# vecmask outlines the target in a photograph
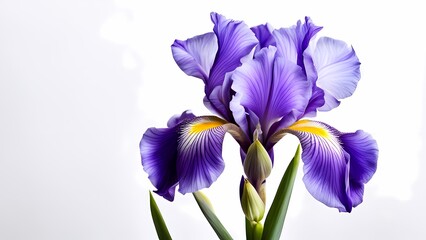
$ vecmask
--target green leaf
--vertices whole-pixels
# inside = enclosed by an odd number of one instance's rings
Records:
[[[220,240],[228,240],[233,239],[228,232],[224,227],[215,214],[213,210],[212,206],[210,202],[204,194],[199,191],[193,193],[195,199],[205,217],[210,224],[212,228],[213,228]]]
[[[150,206],[152,218],[154,223],[155,227],[159,240],[170,240],[172,239],[165,223],[161,213],[152,195],[151,191],[149,192],[150,196]]]
[[[294,157],[288,166],[280,183],[270,209],[269,208],[268,214],[265,220],[264,228],[262,238],[264,240],[272,240],[279,239],[282,231],[284,222],[288,207],[297,171],[300,160],[300,143]]]

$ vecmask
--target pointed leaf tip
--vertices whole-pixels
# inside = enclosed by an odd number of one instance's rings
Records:
[[[212,205],[208,198],[202,193],[202,192],[198,191],[193,193],[193,195],[202,212],[209,223],[219,238],[221,240],[230,240],[234,239],[231,236],[222,224],[215,214],[212,208]]]
[[[150,199],[150,206],[151,214],[154,224],[159,240],[170,240],[172,239],[163,218],[161,213],[151,192],[152,191],[149,191]]]
[[[265,220],[264,229],[262,237],[263,240],[275,239],[279,239],[282,231],[284,222],[289,204],[292,191],[298,167],[300,160],[300,156],[301,148],[299,144],[295,154],[292,160],[289,164],[285,172],[277,190],[276,194],[267,216]]]

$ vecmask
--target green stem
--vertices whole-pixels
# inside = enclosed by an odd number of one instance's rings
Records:
[[[253,240],[253,230],[251,222],[245,217],[246,234],[246,239],[249,240]]]
[[[259,223],[254,223],[253,230],[253,240],[260,240],[262,237],[263,230],[263,226],[262,223],[258,222]]]
[[[263,227],[262,223],[258,222],[252,222],[245,218],[246,222],[246,239],[249,240],[260,240],[262,237],[263,231]]]

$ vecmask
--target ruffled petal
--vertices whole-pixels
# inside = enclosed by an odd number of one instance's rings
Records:
[[[175,61],[182,71],[184,71],[187,75],[199,78],[203,80],[205,84],[208,80],[209,74],[215,58],[218,47],[217,43],[217,39],[214,33],[210,32],[205,34],[193,37],[184,41],[179,40],[175,40],[171,47],[173,56]]]
[[[342,133],[327,124],[315,121],[304,120],[300,120],[288,128],[282,131],[282,133],[291,133],[298,137],[302,146],[302,159],[304,163],[304,175],[303,180],[308,191],[318,200],[330,207],[336,208],[343,212],[351,212],[352,208],[362,202],[364,184],[370,179],[376,170],[377,158],[377,144],[371,136],[361,130],[354,133]]]
[[[251,124],[250,119],[254,119],[255,118],[257,122],[254,123],[256,124],[258,123],[258,119],[256,115],[257,114],[251,113],[250,115],[247,113],[245,108],[240,104],[242,96],[241,94],[237,93],[236,93],[230,103],[230,109],[232,112],[235,121],[245,133],[248,138],[251,138],[254,130],[253,124]]]
[[[234,122],[231,110],[230,111],[229,103],[232,97],[231,89],[231,85],[232,81],[229,79],[233,72],[227,72],[225,76],[223,84],[214,88],[208,97],[206,95],[204,98],[204,104],[209,110],[225,119],[230,122]]]
[[[266,23],[266,24],[259,25],[254,27],[251,27],[251,29],[254,33],[259,42],[259,43],[256,47],[256,52],[257,52],[261,49],[270,45],[275,45],[275,40],[273,37],[272,33],[274,29],[273,28],[270,24]]]
[[[297,25],[289,28],[282,28],[273,32],[273,35],[275,39],[279,55],[285,57],[291,61],[298,64],[304,71],[310,84],[312,94],[305,111],[305,116],[315,116],[318,108],[324,105],[324,94],[323,90],[318,88],[315,83],[309,75],[312,71],[313,65],[309,55],[306,57],[305,52],[309,47],[311,41],[322,28],[322,27],[314,25],[312,21],[309,17],[305,17],[305,23],[297,22]],[[316,81],[316,74],[315,79]]]
[[[350,173],[349,177],[351,198],[353,206],[355,207],[361,203],[363,199],[364,186],[372,177],[376,171],[377,167],[378,153],[378,149],[377,142],[373,139],[371,135],[361,130],[359,130],[354,133],[344,133],[339,137],[341,141],[343,149],[350,155]]]
[[[167,127],[170,128],[174,127],[181,123],[185,121],[188,121],[194,118],[195,118],[195,116],[191,111],[187,110],[182,113],[183,114],[178,114],[171,117],[167,123]]]
[[[195,116],[187,111],[181,115],[172,117],[168,123],[169,128],[149,128],[142,137],[140,144],[140,151],[142,159],[142,164],[143,168],[148,174],[148,176],[153,185],[157,188],[156,193],[170,201],[174,199],[176,185],[178,184],[178,174],[176,170],[176,164],[178,152],[177,150],[179,134],[179,127],[182,122],[195,118]]]
[[[258,117],[264,136],[267,136],[269,129],[273,123],[279,121],[289,113],[294,112],[298,115],[304,112],[310,92],[306,78],[299,66],[281,57],[276,57],[276,48],[272,46],[260,50],[254,59],[245,63],[235,71],[232,77],[233,83],[231,88],[237,93],[231,102],[231,108],[235,110],[234,117],[239,125],[239,121],[244,120],[243,125],[248,123],[242,114],[242,109],[236,106],[240,105],[243,107],[246,114],[252,112]]]
[[[320,88],[324,90],[325,105],[318,110],[327,111],[338,106],[340,102],[338,100],[351,96],[355,90],[360,79],[360,63],[353,48],[347,45],[345,42],[326,37],[322,37],[318,41],[311,57],[314,65],[317,76],[316,85]]]
[[[292,62],[296,63],[304,69],[303,57],[303,53],[308,46],[311,40],[322,28],[322,27],[314,25],[312,21],[309,17],[305,17],[305,22],[303,25],[299,19],[296,25],[289,28],[282,28],[273,32],[273,35],[275,39],[278,50],[278,55],[285,57]]]
[[[214,117],[198,117],[191,121],[182,125],[180,132],[178,150],[177,169],[179,180],[179,192],[183,193],[194,192],[210,186],[219,176],[222,172],[224,168],[224,163],[222,157],[222,145],[225,133],[227,132],[226,128],[223,125],[227,123],[220,118]]]
[[[183,193],[194,192],[210,186],[219,176],[222,172],[224,168],[224,163],[222,157],[222,145],[225,134],[228,132],[237,140],[241,147],[247,149],[249,145],[249,141],[241,130],[236,125],[214,116],[195,117],[192,113],[184,112],[179,116],[175,116],[170,119],[168,128],[150,128],[144,134],[140,143],[140,148],[142,159],[142,165],[152,183],[158,189],[154,191],[168,200],[173,202],[176,186],[179,185],[179,192]]]
[[[310,44],[307,48],[303,54],[304,58],[305,74],[306,72],[308,82],[311,84],[312,88],[312,94],[305,111],[304,117],[315,117],[317,112],[317,109],[321,107],[325,104],[324,95],[324,90],[323,90],[316,85],[317,75],[316,69],[315,69],[311,55],[312,49],[314,49],[314,44]]]
[[[222,15],[215,13],[211,13],[211,19],[214,24],[213,33],[208,33],[191,38],[185,41],[176,40],[172,47],[173,56],[178,65],[187,74],[202,79],[205,84],[205,93],[204,104],[211,110],[227,120],[232,121],[232,115],[229,110],[229,103],[231,96],[230,88],[226,86],[222,86],[224,83],[226,74],[230,73],[240,66],[245,59],[252,59],[252,49],[259,43],[256,36],[244,22],[227,19]]]
[[[207,98],[207,96],[204,97],[203,102],[206,108],[210,110],[213,113],[222,117],[228,121],[232,121],[232,116],[230,113],[229,107],[222,94],[223,90],[223,86],[216,86]]]
[[[211,13],[211,18],[214,24],[214,31],[217,37],[219,47],[214,64],[212,68],[209,81],[206,87],[206,95],[208,96],[215,87],[222,84],[226,73],[234,70],[241,65],[241,59],[250,54],[252,50],[258,41],[254,34],[244,22],[227,19],[222,15],[215,13]]]
[[[337,137],[338,133],[336,130],[322,123],[313,121],[301,120],[288,128],[288,132],[293,134],[299,138],[302,148],[302,159],[304,163],[304,175],[303,180],[308,191],[318,200],[330,207],[338,208],[341,211],[351,212],[352,204],[346,190],[347,190],[349,175],[349,156],[343,150]]]
[[[325,105],[325,100],[324,91],[316,86],[314,82],[314,84],[312,87],[312,93],[311,98],[310,98],[306,108],[305,111],[304,117],[315,117],[317,113],[317,109]]]

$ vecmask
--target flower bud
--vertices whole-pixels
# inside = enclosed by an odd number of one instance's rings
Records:
[[[242,208],[245,215],[247,219],[251,222],[260,222],[262,219],[264,215],[265,209],[265,205],[256,190],[250,182],[246,179],[244,179],[243,194],[242,192],[241,202]]]
[[[256,129],[254,135],[254,141],[249,147],[243,164],[245,173],[250,182],[254,185],[255,188],[259,193],[262,186],[262,184],[270,174],[272,169],[272,162],[270,157],[268,153],[261,143],[258,139],[258,136],[260,129]]]
[[[268,153],[259,140],[255,140],[250,146],[247,153],[244,163],[244,169],[245,173],[249,178],[258,179],[262,181],[266,179],[270,175],[272,168],[272,162]]]

